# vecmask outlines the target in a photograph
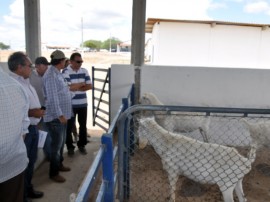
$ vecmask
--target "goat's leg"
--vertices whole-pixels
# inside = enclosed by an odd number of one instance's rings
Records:
[[[233,195],[233,191],[235,187],[235,185],[234,185],[230,187],[226,190],[222,192],[224,202],[234,202]]]
[[[209,141],[209,140],[205,131],[201,128],[199,128],[199,130],[203,138],[203,141],[208,143]]]
[[[178,180],[178,174],[173,172],[175,171],[173,170],[168,170],[168,175],[170,187],[170,202],[175,202],[175,196],[176,184]]]
[[[237,196],[239,200],[239,202],[246,202],[247,201],[244,195],[242,184],[242,180],[244,179],[240,179],[237,183],[235,189]]]

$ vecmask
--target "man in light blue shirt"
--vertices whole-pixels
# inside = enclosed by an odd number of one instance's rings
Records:
[[[59,174],[60,171],[65,172],[70,171],[70,168],[63,166],[63,153],[64,145],[66,137],[66,132],[67,120],[71,118],[72,115],[71,102],[72,97],[68,85],[60,71],[65,67],[65,62],[66,58],[63,52],[59,50],[57,50],[51,53],[51,65],[44,75],[43,78],[43,88],[44,92],[45,100],[46,113],[44,117],[44,122],[45,122],[51,136],[51,151],[50,168],[49,175],[52,180],[56,182],[61,183],[65,182],[65,178]]]

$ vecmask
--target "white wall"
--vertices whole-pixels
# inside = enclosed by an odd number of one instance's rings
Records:
[[[111,111],[111,121],[112,121],[118,110],[122,102],[122,98],[126,98],[129,92],[131,86],[134,82],[134,69],[132,65],[112,65],[111,68],[111,103],[110,107]]]
[[[141,94],[148,92],[152,92],[156,94],[161,101],[168,105],[200,106],[219,107],[260,108],[270,108],[270,95],[269,91],[270,85],[270,71],[262,69],[248,69],[226,68],[194,67],[160,66],[142,66],[141,85]]]
[[[269,91],[270,85],[270,71],[265,69],[224,68],[181,66],[152,66],[147,65],[142,66],[141,77],[141,95],[146,92],[154,92],[162,102],[167,105],[194,106],[219,107],[252,108],[270,108],[270,95]],[[134,68],[130,65],[112,65],[111,96],[111,118],[114,118],[121,104],[122,98],[126,97],[129,91],[131,84],[134,83]]]
[[[213,27],[209,24],[175,22],[161,22],[154,25],[152,36],[153,46],[153,65],[160,65],[202,66],[215,67],[228,67],[251,68],[270,68],[270,63],[269,57],[270,49],[270,29],[264,30],[260,27],[228,25],[217,25]]]

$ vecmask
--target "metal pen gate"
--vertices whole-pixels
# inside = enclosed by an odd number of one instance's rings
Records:
[[[93,65],[92,70],[92,108],[93,126],[97,125],[98,126],[104,130],[107,131],[110,125],[110,115],[111,117],[110,110],[111,90],[110,88],[111,68],[105,69],[99,68],[95,68]]]

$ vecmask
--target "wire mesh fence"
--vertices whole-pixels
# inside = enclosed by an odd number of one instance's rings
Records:
[[[269,201],[270,195],[270,149],[264,146],[270,146],[270,128],[269,117],[256,115],[243,118],[243,114],[213,113],[209,117],[204,113],[151,111],[140,111],[129,117],[135,126],[128,130],[128,137],[136,137],[130,139],[129,149],[131,154],[127,174],[130,178],[129,196],[128,201],[139,201],[143,202],[160,201],[183,201],[206,202],[233,201],[244,201],[245,197],[249,201]],[[253,128],[247,124],[251,124]]]

